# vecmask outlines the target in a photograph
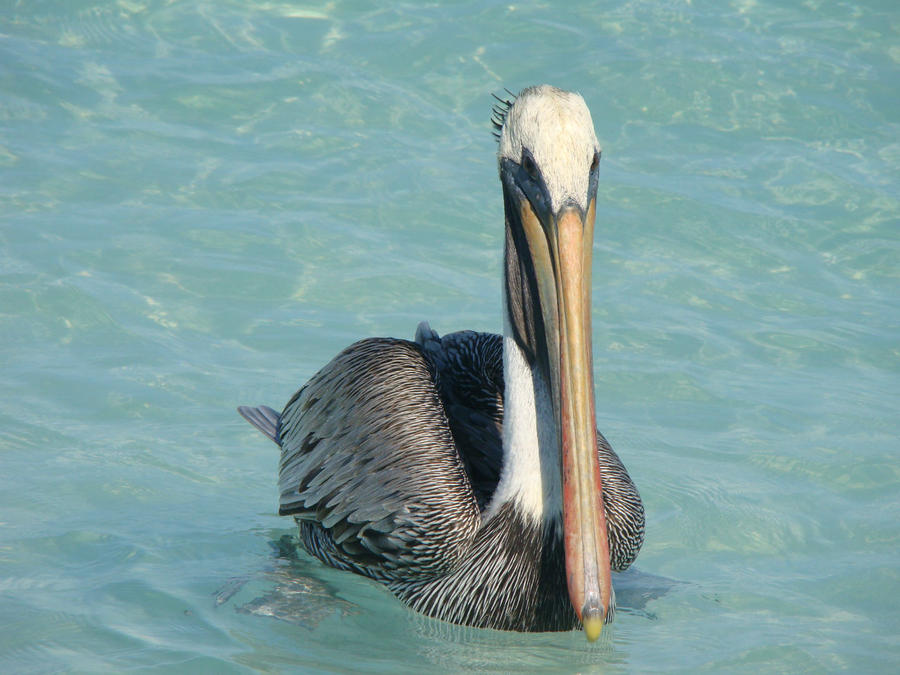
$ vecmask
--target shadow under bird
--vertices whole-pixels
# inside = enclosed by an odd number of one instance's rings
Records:
[[[441,336],[422,323],[414,339],[367,338],[343,350],[296,393],[280,414],[266,406],[238,408],[245,418],[282,448],[279,471],[280,514],[295,516],[305,550],[328,565],[376,579],[416,611],[457,624],[515,631],[559,631],[583,627],[589,640],[596,640],[616,608],[610,570],[623,571],[636,557],[643,541],[644,511],[640,497],[623,464],[596,427],[591,342],[591,267],[600,150],[587,106],[581,96],[545,85],[528,88],[495,106],[493,120],[499,142],[498,162],[505,208],[504,335],[464,331]]]

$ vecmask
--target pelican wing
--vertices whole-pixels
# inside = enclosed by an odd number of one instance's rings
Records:
[[[288,402],[278,423],[277,439],[282,448],[279,478],[280,514],[297,517],[307,548],[331,564],[382,578],[401,578],[409,574],[442,574],[452,569],[470,545],[479,524],[479,514],[473,490],[454,442],[435,384],[435,371],[417,344],[402,340],[372,337],[350,346],[321,370]]]

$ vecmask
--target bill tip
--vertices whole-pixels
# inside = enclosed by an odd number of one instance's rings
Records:
[[[583,624],[583,628],[588,641],[591,642],[595,642],[601,634],[603,626],[603,621],[599,614],[584,618]]]

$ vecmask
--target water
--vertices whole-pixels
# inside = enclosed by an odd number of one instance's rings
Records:
[[[4,3],[0,15],[0,481],[0,671],[11,672],[140,670],[242,672],[251,670],[637,672],[894,672],[900,663],[900,511],[897,439],[900,432],[900,100],[900,15],[893,2],[574,2],[569,9],[497,3],[408,4],[87,0],[75,3]],[[585,94],[603,148],[594,271],[594,342],[599,426],[624,458],[648,508],[647,539],[634,571],[617,579],[622,610],[600,644],[589,647],[579,633],[522,635],[452,628],[414,615],[368,581],[323,568],[282,542],[292,523],[276,516],[276,449],[234,414],[238,403],[282,405],[304,380],[349,342],[367,335],[410,336],[422,318],[442,332],[463,328],[499,330],[502,207],[489,122],[490,93],[547,81]]]

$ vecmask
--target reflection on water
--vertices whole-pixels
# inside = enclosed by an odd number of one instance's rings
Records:
[[[271,542],[273,550],[273,567],[265,572],[254,586],[269,587],[266,593],[237,607],[238,612],[270,617],[311,629],[316,628],[322,620],[338,612],[341,617],[358,610],[351,604],[339,598],[327,584],[304,573],[308,565],[300,563],[297,538],[284,534],[279,540]],[[216,595],[216,604],[220,605],[228,601],[250,581],[248,577],[229,581]]]

